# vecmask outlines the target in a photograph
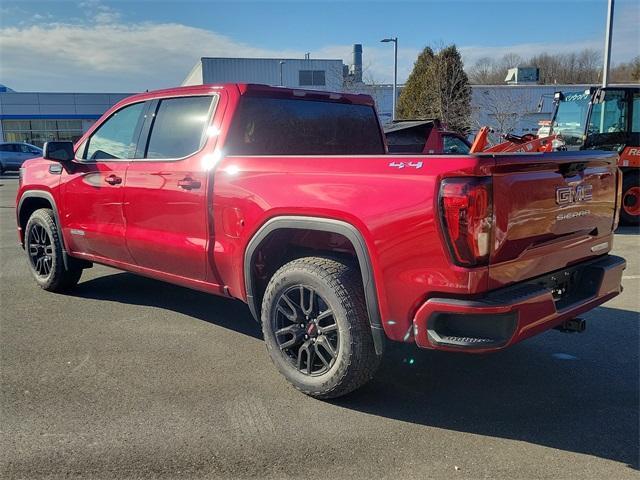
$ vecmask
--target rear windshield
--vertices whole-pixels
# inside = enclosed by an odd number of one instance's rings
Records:
[[[370,106],[297,99],[286,99],[259,97],[243,97],[233,120],[225,152],[230,155],[333,155],[356,154],[385,154],[381,133],[374,108]]]

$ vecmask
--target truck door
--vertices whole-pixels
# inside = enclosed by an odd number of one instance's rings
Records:
[[[138,139],[144,119],[145,101],[123,107],[106,119],[76,151],[77,160],[71,170],[63,170],[61,183],[62,187],[61,223],[70,251],[74,253],[86,254],[126,263],[133,263],[125,244],[125,226],[123,212],[123,189],[126,170],[130,159],[134,156]]]
[[[204,281],[207,277],[206,256],[210,235],[209,211],[207,204],[207,190],[209,186],[209,170],[206,164],[206,152],[213,143],[207,143],[212,132],[208,128],[217,103],[218,95],[200,95],[158,99],[152,103],[142,135],[145,139],[128,168],[125,189],[124,214],[127,226],[126,237],[127,246],[136,264],[142,267],[191,279]]]

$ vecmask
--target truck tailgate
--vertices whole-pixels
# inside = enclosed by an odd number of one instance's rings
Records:
[[[489,270],[489,290],[562,268],[588,258],[604,254],[610,250],[616,205],[617,172],[616,153],[585,151],[581,152],[561,152],[538,154],[496,155],[493,170],[494,226],[492,247]]]

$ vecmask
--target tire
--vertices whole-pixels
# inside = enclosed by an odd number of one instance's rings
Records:
[[[275,366],[294,387],[306,394],[319,399],[337,398],[355,390],[369,381],[373,376],[381,360],[375,350],[366,307],[360,273],[356,267],[338,260],[320,257],[306,257],[291,261],[280,268],[270,280],[263,297],[261,318],[264,337],[268,352]]]
[[[44,290],[54,292],[64,292],[76,286],[82,274],[82,269],[77,266],[71,266],[67,269],[64,264],[62,243],[58,233],[54,215],[52,209],[38,209],[31,214],[25,229],[25,249],[27,253],[30,270],[37,284]]]
[[[622,223],[629,225],[640,225],[640,173],[633,171],[624,171],[623,176],[622,205],[620,216]]]

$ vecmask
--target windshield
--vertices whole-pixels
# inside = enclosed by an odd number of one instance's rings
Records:
[[[568,92],[564,94],[564,99],[559,102],[555,118],[552,126],[553,132],[560,135],[567,145],[572,146],[578,146],[582,145],[584,138],[584,123],[586,119],[590,98],[589,94],[582,91],[577,92]]]

